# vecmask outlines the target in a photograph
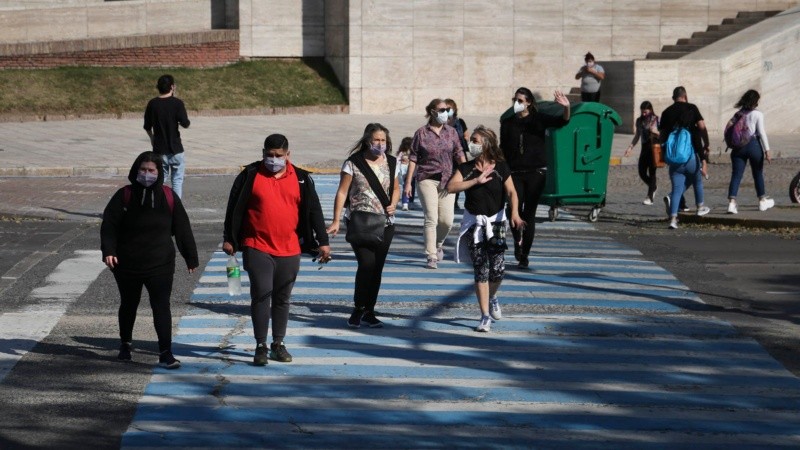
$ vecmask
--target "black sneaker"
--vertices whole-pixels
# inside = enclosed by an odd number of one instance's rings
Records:
[[[521,248],[515,246],[514,251],[514,256],[517,262],[518,261],[521,259]]]
[[[366,311],[360,321],[367,323],[370,328],[379,328],[383,327],[383,323],[376,317],[373,311]]]
[[[268,364],[267,348],[266,343],[259,343],[256,348],[253,363],[256,366],[264,366]]]
[[[527,269],[529,265],[529,261],[527,256],[521,256],[519,260],[518,267],[523,269]]]
[[[132,358],[131,353],[132,347],[132,343],[128,342],[123,342],[120,347],[118,356],[118,360],[126,361],[130,361]]]
[[[348,326],[352,328],[359,328],[361,324],[362,317],[364,314],[364,309],[360,308],[354,308],[348,321]]]
[[[292,362],[292,356],[288,352],[283,344],[284,343],[279,343],[273,342],[270,347],[269,357],[274,360],[281,362]]]
[[[168,351],[161,352],[159,356],[159,365],[168,369],[175,369],[179,368],[181,364],[180,361],[175,358],[170,350],[166,350]]]

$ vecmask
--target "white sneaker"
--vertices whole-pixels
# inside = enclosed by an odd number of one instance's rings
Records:
[[[709,213],[712,210],[707,206],[699,206],[696,212],[696,215],[699,216],[703,216]]]
[[[765,211],[773,207],[775,203],[773,199],[767,197],[763,197],[763,198],[759,200],[759,210],[761,211]]]
[[[502,314],[498,299],[496,297],[489,299],[489,309],[491,317],[495,320],[499,320],[502,318]]]
[[[408,209],[408,205],[407,203],[403,203],[402,206],[402,211],[408,211],[409,207]]]
[[[677,219],[676,218],[672,218],[670,221],[669,226],[670,229],[677,229],[678,227]]]
[[[737,205],[735,201],[730,201],[727,209],[727,213],[730,214],[738,214],[738,212]]]
[[[491,323],[492,322],[490,316],[486,315],[487,316],[482,316],[482,317],[479,324],[476,328],[475,330],[479,332],[488,332],[490,331]]]
[[[653,200],[648,197],[647,197],[641,202],[645,205],[653,205]]]

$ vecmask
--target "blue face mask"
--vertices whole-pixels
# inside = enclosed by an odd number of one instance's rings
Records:
[[[384,144],[371,144],[370,149],[371,153],[375,156],[379,156],[383,154],[386,150],[386,145]]]
[[[286,166],[286,161],[285,157],[265,157],[263,161],[266,169],[272,173],[276,173],[282,171]]]

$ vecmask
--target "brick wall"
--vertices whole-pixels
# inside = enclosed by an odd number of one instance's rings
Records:
[[[64,66],[162,67],[190,67],[195,68],[224,66],[239,61],[239,48],[238,31],[232,30],[118,38],[96,39],[47,43],[0,45],[0,69],[50,68]]]

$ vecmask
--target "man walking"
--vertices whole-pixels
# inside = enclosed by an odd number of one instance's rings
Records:
[[[171,75],[162,75],[157,82],[159,96],[152,99],[148,102],[144,116],[144,128],[150,138],[153,151],[162,157],[165,181],[169,181],[173,191],[182,199],[182,187],[185,169],[184,149],[182,145],[178,125],[188,129],[190,125],[184,102],[175,97],[175,81]]]
[[[661,117],[660,129],[660,138],[662,145],[666,149],[666,142],[673,130],[684,128],[688,129],[691,139],[693,151],[689,159],[685,163],[668,165],[672,188],[670,195],[663,197],[670,222],[669,227],[673,229],[678,228],[677,221],[679,203],[685,203],[682,196],[688,188],[693,186],[697,208],[696,215],[701,216],[707,214],[711,209],[704,205],[703,176],[707,176],[707,163],[709,155],[709,138],[704,119],[696,105],[689,103],[687,93],[682,85],[673,90],[673,104],[664,110]]]

